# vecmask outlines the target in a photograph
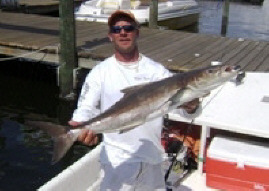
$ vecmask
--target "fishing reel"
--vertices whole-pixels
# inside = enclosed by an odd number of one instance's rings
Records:
[[[175,128],[171,125],[169,120],[166,117],[164,120],[164,125],[162,137],[162,143],[164,147],[167,154],[167,163],[166,170],[165,179],[167,186],[167,190],[171,189],[178,186],[182,180],[188,173],[193,167],[193,162],[191,161],[194,161],[190,155],[190,151],[188,147],[183,144],[183,143],[185,139],[183,136],[183,140],[179,140],[174,133]],[[190,128],[189,126],[188,129]]]

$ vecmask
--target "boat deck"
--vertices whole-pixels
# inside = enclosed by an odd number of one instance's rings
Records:
[[[213,189],[209,187],[207,187],[205,183],[206,181],[206,175],[204,172],[202,175],[196,170],[189,174],[186,178],[175,191],[217,191],[217,189]]]
[[[187,70],[209,65],[213,61],[218,61],[231,64],[240,64],[244,70],[251,71],[269,71],[269,41],[256,41],[245,39],[237,39],[212,35],[189,33],[180,31],[151,29],[142,26],[140,38],[138,42],[139,44],[140,52],[148,56],[161,63],[169,69],[177,71],[182,70]],[[59,18],[28,14],[0,12],[0,54],[7,56],[23,57],[37,61],[44,61],[59,64]],[[112,44],[108,41],[107,34],[108,30],[106,24],[91,22],[76,22],[77,47],[80,67],[90,69],[98,63],[113,54]]]

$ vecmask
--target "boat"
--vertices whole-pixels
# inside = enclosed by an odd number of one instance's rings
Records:
[[[103,22],[106,23],[108,19],[112,12],[119,9],[129,11],[134,14],[139,23],[143,24],[147,24],[149,21],[149,16],[150,6],[151,0],[88,0],[81,4],[75,11],[75,16],[76,20],[85,21]],[[198,3],[194,0],[158,0],[158,25],[171,29],[180,29],[198,22],[200,10]]]
[[[212,91],[210,95],[203,100],[202,104],[203,112],[194,121],[180,116],[176,110],[168,114],[166,120],[183,123],[190,123],[197,126],[201,129],[200,145],[197,168],[193,167],[188,160],[190,157],[186,149],[187,145],[181,146],[176,146],[176,148],[182,148],[178,151],[171,151],[167,145],[176,134],[172,131],[170,126],[165,123],[165,127],[162,136],[162,144],[165,150],[163,166],[165,171],[172,167],[167,180],[167,186],[170,190],[191,191],[232,190],[269,190],[269,146],[268,142],[269,136],[269,120],[268,116],[269,110],[269,91],[268,87],[269,77],[269,73],[252,72],[248,72],[244,78],[239,80],[235,79],[228,82],[217,89]],[[53,191],[60,190],[65,191],[74,190],[83,191],[81,190],[96,191],[101,181],[101,170],[99,160],[99,156],[101,149],[101,145],[98,146],[54,178],[39,188],[40,191]],[[210,129],[220,130],[220,135],[208,138]],[[209,147],[205,146],[208,139],[210,143]],[[207,153],[205,157],[205,151],[207,147]]]
[[[101,149],[101,145],[99,145],[72,165],[53,178],[38,189],[40,191],[59,191],[57,190],[66,191],[72,190],[83,191],[97,191],[101,182],[101,169],[99,159]],[[189,176],[186,175],[188,170],[184,170],[179,167],[183,164],[182,160],[184,160],[182,156],[178,155],[176,162],[174,164],[170,174],[169,173],[167,184],[168,182],[167,188],[174,190],[189,190],[189,189],[198,191],[205,190],[204,177],[199,175],[196,171]],[[166,158],[163,163],[163,167],[165,171],[169,169],[172,161],[172,156]],[[185,178],[183,182],[181,182],[182,178]],[[192,184],[195,180],[196,184]]]

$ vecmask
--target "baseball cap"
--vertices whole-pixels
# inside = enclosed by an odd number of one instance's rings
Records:
[[[134,15],[129,11],[118,10],[113,13],[111,15],[108,20],[108,26],[110,27],[114,25],[119,19],[124,18],[131,19],[129,20],[134,22],[133,23],[137,26],[135,27],[139,27],[139,22],[136,20]]]

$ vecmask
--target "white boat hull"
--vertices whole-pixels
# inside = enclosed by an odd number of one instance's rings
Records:
[[[75,12],[76,20],[85,21],[98,22],[102,22],[106,23],[111,13],[118,9],[128,10],[133,13],[138,21],[142,24],[148,23],[149,19],[149,5],[144,3],[138,3],[138,6],[132,5],[130,4],[135,4],[135,2],[141,2],[139,1],[133,1],[133,3],[129,4],[122,9],[121,5],[114,0],[106,0],[109,1],[113,1],[114,5],[110,2],[105,5],[99,5],[101,0],[90,0],[83,3]],[[169,28],[174,29],[178,28],[173,25],[177,25],[181,28],[195,23],[198,21],[198,16],[200,12],[199,6],[195,0],[169,0],[171,1],[159,2],[158,5],[158,24],[161,26],[166,26]],[[172,25],[170,20],[173,20]],[[168,22],[171,25],[167,25]],[[179,24],[176,24],[177,21]],[[121,1],[127,1],[123,0]]]
[[[100,181],[99,180],[98,182],[101,169],[100,166],[99,159],[101,147],[100,145],[94,149],[79,160],[72,165],[70,166],[55,177],[38,189],[40,191],[68,191],[72,190],[81,191],[89,190],[94,191],[98,186]]]
[[[99,161],[99,157],[101,149],[100,145],[94,149],[72,165],[70,166],[37,190],[42,191],[68,191],[72,190],[81,191],[98,191],[99,186],[101,181],[101,170]],[[174,191],[181,190],[179,191],[185,190],[202,191],[200,190],[206,191],[210,191],[214,189],[207,188],[205,182],[205,175],[201,175],[198,171],[194,171],[189,175],[176,187],[172,186]],[[171,182],[176,182],[181,174],[178,172],[171,171],[171,173],[168,180],[173,181]],[[167,169],[170,164],[170,161],[164,161],[164,168]]]

